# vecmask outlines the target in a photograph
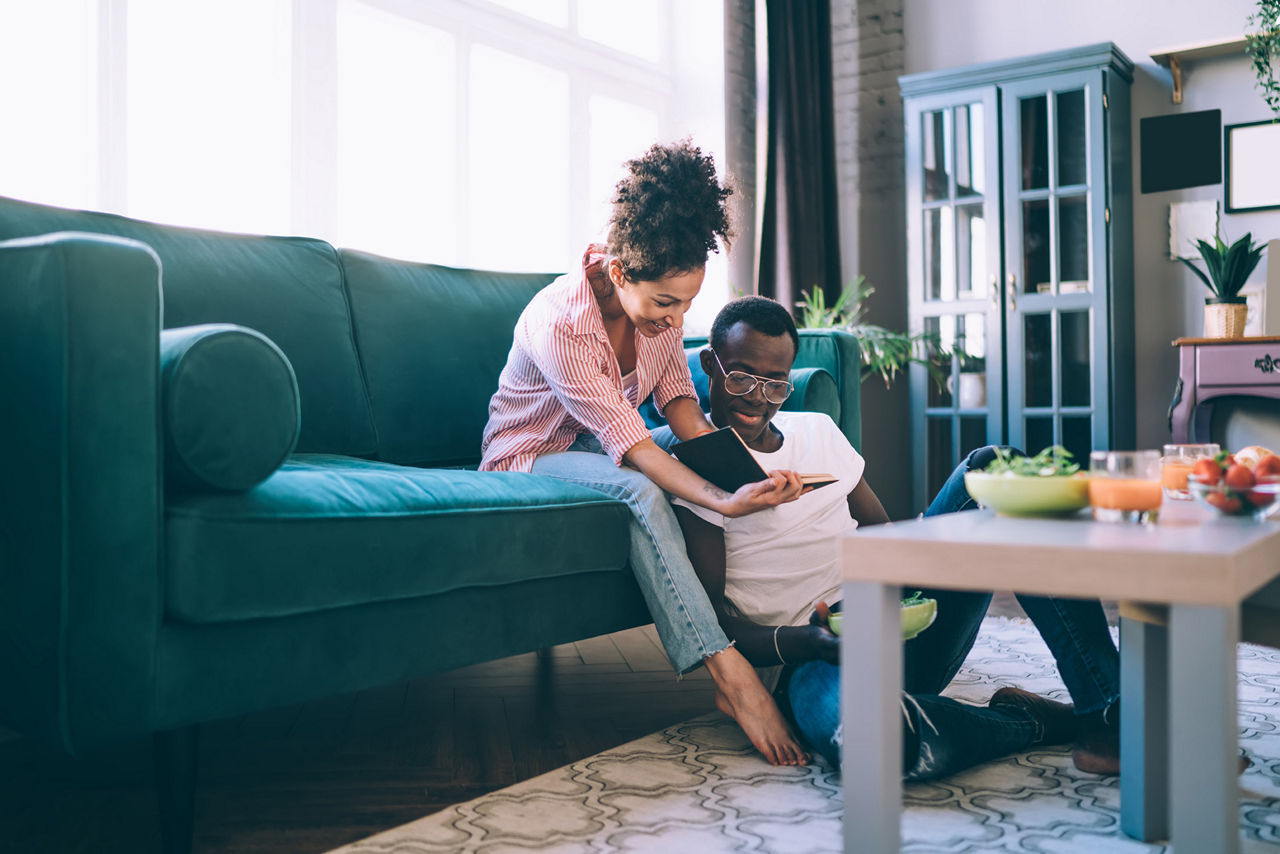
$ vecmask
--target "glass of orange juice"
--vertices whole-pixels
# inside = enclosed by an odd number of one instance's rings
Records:
[[[1094,519],[1107,522],[1147,522],[1156,520],[1163,499],[1161,453],[1154,450],[1136,451],[1093,451],[1090,456],[1089,497]]]
[[[1187,486],[1187,476],[1193,469],[1197,461],[1204,458],[1212,458],[1221,450],[1217,443],[1203,443],[1201,444],[1167,444],[1163,446],[1162,469],[1161,479],[1165,496],[1179,500],[1190,500],[1191,496]]]

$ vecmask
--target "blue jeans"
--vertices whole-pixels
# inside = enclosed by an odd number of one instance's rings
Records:
[[[666,493],[638,470],[615,465],[594,436],[582,433],[568,451],[541,455],[533,462],[532,473],[580,483],[625,502],[633,514],[630,527],[630,563],[669,659],[677,673],[684,674],[700,666],[705,657],[724,650],[730,645],[686,552],[684,537]],[[668,427],[654,431],[654,440],[664,448],[674,441]]]
[[[905,696],[903,706],[906,715],[902,746],[902,764],[904,779],[917,781],[945,777],[967,768],[1029,747],[1037,737],[1038,725],[1027,711],[1013,706],[982,707],[970,705],[936,694],[919,693]],[[839,667],[823,661],[810,661],[798,666],[786,682],[784,701],[802,739],[835,767],[840,768],[841,735],[839,709]]]
[[[904,734],[904,769],[907,779],[925,779],[942,776],[1025,747],[1035,738],[1035,725],[1026,714],[1014,709],[983,709],[938,696],[955,675],[972,648],[993,594],[987,592],[928,590],[923,594],[939,601],[935,625],[904,645],[904,686],[919,706],[907,702],[908,725]],[[1079,716],[1105,709],[1119,698],[1119,654],[1113,642],[1099,601],[1018,595],[1019,602],[1038,629],[1056,661]],[[792,672],[786,690],[790,711],[804,739],[836,765],[839,760],[838,668],[823,662],[807,662]],[[994,449],[987,447],[972,452],[952,473],[924,515],[933,515],[970,509],[976,506],[963,484],[964,472],[983,468],[994,458]],[[936,733],[918,720],[921,708],[938,728]]]

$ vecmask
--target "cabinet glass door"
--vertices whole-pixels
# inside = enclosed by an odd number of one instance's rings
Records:
[[[1103,80],[1101,71],[1086,71],[1002,85],[1006,276],[1004,287],[1008,352],[1009,443],[1033,454],[1052,444],[1064,445],[1082,463],[1090,450],[1108,447],[1107,374],[1107,282]]]
[[[926,505],[958,462],[974,447],[1003,441],[1003,333],[1001,316],[997,98],[992,87],[910,100],[906,109],[909,274],[911,331],[928,333],[935,343],[936,373],[916,364],[911,370],[913,447],[924,456],[924,464],[915,467],[913,504]]]

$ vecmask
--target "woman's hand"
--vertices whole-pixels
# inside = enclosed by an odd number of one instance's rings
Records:
[[[719,510],[725,517],[736,518],[794,500],[810,488],[803,486],[799,475],[792,471],[779,470],[770,472],[765,480],[744,485],[731,495]]]

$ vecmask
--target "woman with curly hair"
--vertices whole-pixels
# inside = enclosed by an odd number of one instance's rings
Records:
[[[768,479],[728,494],[682,465],[656,442],[636,409],[651,393],[676,439],[688,439],[713,429],[699,407],[683,349],[682,319],[703,284],[707,254],[732,237],[725,201],[732,192],[717,180],[713,159],[688,141],[651,147],[644,155],[627,163],[627,176],[616,186],[606,245],[589,245],[577,269],[553,282],[535,296],[517,321],[512,349],[492,401],[482,446],[482,470],[528,471],[584,484],[624,501],[632,512],[630,562],[673,667],[681,675],[705,663],[717,686],[716,705],[735,718],[762,754],[773,764],[801,764],[808,760],[749,662],[730,644],[687,557],[683,535],[668,500],[667,493],[735,518],[797,498],[803,489],[794,472],[771,472]]]

